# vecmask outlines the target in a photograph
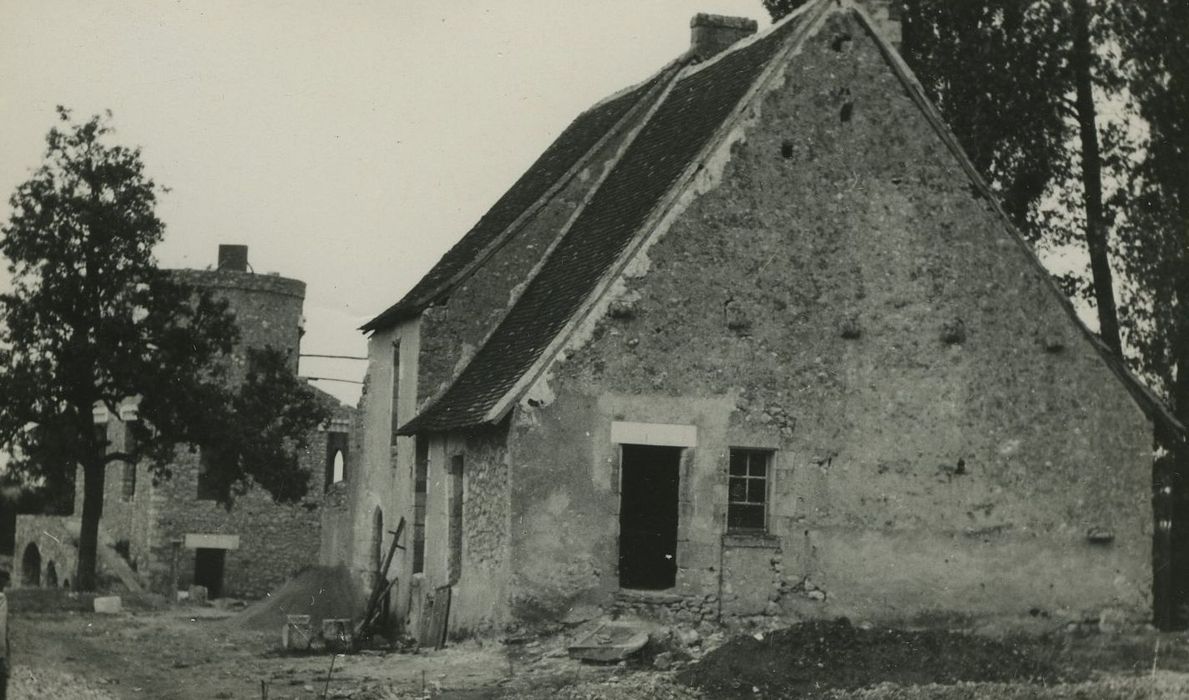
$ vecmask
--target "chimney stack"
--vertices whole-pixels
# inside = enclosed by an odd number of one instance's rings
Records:
[[[248,246],[244,245],[220,244],[218,248],[218,260],[217,269],[231,271],[244,272],[248,272]]]
[[[690,55],[697,61],[705,60],[721,52],[737,42],[756,33],[758,25],[754,19],[699,13],[691,19],[691,42]]]

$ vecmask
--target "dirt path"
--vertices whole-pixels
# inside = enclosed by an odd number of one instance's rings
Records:
[[[867,700],[950,699],[1099,698],[1124,699],[1189,697],[1189,642],[1181,635],[1056,635],[1006,647],[982,639],[970,642],[972,656],[961,651],[962,638],[905,632],[838,638],[814,658],[809,648],[829,635],[815,627],[736,639],[702,656],[700,643],[684,649],[673,638],[634,662],[617,666],[585,666],[566,657],[567,635],[526,639],[510,648],[497,641],[463,643],[442,651],[408,654],[366,653],[336,657],[334,673],[326,684],[330,655],[287,656],[276,652],[279,635],[245,630],[214,609],[194,607],[103,615],[87,612],[15,612],[10,624],[15,662],[11,697],[83,700],[144,699],[260,699],[266,686],[269,700],[306,700],[323,697],[359,700],[521,698],[536,700],[600,700],[805,697],[860,698]],[[933,640],[930,667],[959,659],[966,672],[951,677],[937,668],[919,674],[906,666]],[[1033,661],[1037,659],[1060,670],[1040,684],[1022,682]],[[1026,652],[1014,661],[1024,669],[997,675],[980,671]],[[657,670],[662,656],[668,656],[665,673]]]
[[[321,697],[325,687],[329,697],[376,698],[420,695],[422,687],[434,693],[444,689],[472,690],[497,686],[506,674],[507,662],[496,648],[470,644],[431,654],[399,655],[364,654],[337,658],[329,685],[327,679],[330,655],[278,656],[274,636],[242,631],[213,618],[169,612],[107,616],[84,613],[46,613],[14,616],[12,627],[15,673],[28,673],[35,679],[61,672],[85,681],[90,690],[118,698],[261,698],[261,681],[267,686],[270,700]]]

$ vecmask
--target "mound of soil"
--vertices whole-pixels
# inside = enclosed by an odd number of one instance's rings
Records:
[[[362,614],[362,609],[366,602],[363,594],[346,567],[330,567],[318,566],[304,570],[272,593],[248,607],[228,622],[245,629],[280,631],[285,624],[287,615],[296,614],[310,615],[314,629],[320,629],[322,619],[332,618],[354,618]]]
[[[767,697],[805,697],[831,689],[856,689],[887,682],[904,685],[933,683],[947,685],[963,682],[1052,682],[1062,679],[1058,669],[1049,659],[1051,652],[1025,639],[1001,641],[975,635],[939,630],[859,629],[844,620],[808,622],[768,634],[761,640],[748,635],[728,642],[679,674],[679,682],[705,690],[711,697],[755,696],[754,688]]]

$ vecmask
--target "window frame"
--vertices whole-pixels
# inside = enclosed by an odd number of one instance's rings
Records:
[[[726,534],[749,535],[766,535],[769,531],[769,523],[770,507],[776,450],[772,448],[736,446],[730,446],[728,450],[725,474],[726,478],[726,497],[725,530]],[[732,524],[732,506],[750,509],[760,506],[761,510],[761,524],[757,526],[747,526]],[[745,455],[747,460],[742,474],[734,473],[733,468],[736,452]],[[732,486],[737,480],[742,480],[744,485],[743,500],[735,500],[732,496]],[[751,484],[757,481],[761,482],[761,501],[751,500]],[[753,458],[762,458],[762,472],[758,475],[753,472]]]

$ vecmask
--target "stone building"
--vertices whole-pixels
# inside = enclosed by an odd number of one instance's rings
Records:
[[[165,594],[195,584],[205,585],[212,596],[261,597],[302,568],[316,563],[320,538],[322,493],[332,479],[335,459],[342,463],[352,411],[324,392],[317,392],[333,410],[333,420],[313,436],[300,462],[312,481],[308,496],[298,504],[277,504],[265,490],[256,487],[236,498],[230,510],[216,501],[219,494],[203,481],[202,450],[179,449],[169,478],[154,482],[146,465],[115,463],[108,466],[100,531],[99,566],[105,574],[122,579],[129,587],[142,586]],[[177,277],[193,287],[210,290],[216,297],[226,299],[240,329],[240,342],[232,353],[229,381],[240,382],[247,370],[247,349],[270,346],[286,352],[296,373],[299,357],[305,282],[249,270],[246,246],[220,246],[218,267],[213,270],[176,270]],[[47,569],[53,563],[58,585],[64,585],[75,570],[78,517],[18,516],[14,556],[15,582],[30,585],[50,585]],[[111,450],[127,449],[131,434],[124,426],[137,418],[135,401],[126,401],[117,416],[100,406],[94,411],[95,429],[105,431]],[[77,489],[74,514],[81,514],[81,489]]]
[[[695,623],[832,616],[892,620],[1050,616],[1078,621],[1112,608],[1139,620],[1151,617],[1153,428],[1181,428],[1088,330],[1005,215],[896,51],[898,24],[887,3],[815,0],[757,36],[755,22],[701,15],[694,19],[692,49],[646,81],[607,98],[578,117],[494,206],[404,298],[369,323],[370,359],[342,515],[323,540],[326,563],[347,562],[367,577],[400,517],[409,523],[395,564],[397,620],[416,626],[428,590],[451,588],[450,627],[457,634],[520,620],[557,619],[578,604]]]

